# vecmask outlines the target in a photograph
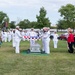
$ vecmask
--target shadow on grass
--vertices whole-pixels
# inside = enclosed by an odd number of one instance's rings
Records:
[[[38,52],[30,52],[27,50],[23,50],[22,49],[21,54],[26,55],[43,55],[44,56],[49,55],[49,54]]]

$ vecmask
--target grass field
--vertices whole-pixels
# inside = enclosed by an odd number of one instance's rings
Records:
[[[21,53],[20,54],[15,54],[14,48],[12,48],[12,46],[11,42],[9,43],[3,43],[1,48],[0,49],[0,75],[75,75],[75,53],[71,54],[67,52],[67,45],[66,41],[59,41],[58,44],[58,48],[56,49],[53,48],[53,43],[51,39],[50,46],[50,52],[52,52],[48,55],[33,55],[29,54],[25,55]],[[23,42],[21,42],[20,49],[21,47],[21,52],[24,50],[27,50],[29,47],[29,42],[27,41]],[[41,45],[42,44],[41,41],[39,41],[37,42]]]

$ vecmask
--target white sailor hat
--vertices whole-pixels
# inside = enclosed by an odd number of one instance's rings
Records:
[[[16,26],[16,28],[19,28],[19,26]]]

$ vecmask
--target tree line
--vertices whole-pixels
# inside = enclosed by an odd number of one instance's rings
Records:
[[[36,15],[36,17],[37,21],[32,21],[32,22],[27,19],[25,19],[21,21],[17,24],[14,22],[16,21],[11,21],[9,24],[9,20],[10,20],[7,14],[1,11],[0,12],[0,28],[3,28],[4,26],[4,22],[7,22],[8,23],[8,27],[6,28],[15,28],[16,25],[17,25],[21,26],[19,27],[23,29],[29,28],[33,28],[31,27],[35,28],[39,28],[40,29],[46,26],[46,27],[50,27],[51,29],[51,23],[48,17],[46,17],[47,13],[47,12],[44,7],[41,7],[39,13],[39,15]],[[59,10],[58,9],[58,13],[60,13],[60,15],[62,18],[63,19],[59,19],[56,25],[57,27],[55,28],[60,29],[65,29],[69,27],[75,29],[75,6],[71,4],[66,4],[65,6],[61,6]]]

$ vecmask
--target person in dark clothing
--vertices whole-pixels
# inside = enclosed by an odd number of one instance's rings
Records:
[[[68,35],[67,39],[69,50],[68,51],[69,53],[73,53],[74,51],[73,46],[74,40],[74,36],[72,32],[72,29],[70,28],[68,28]]]
[[[1,35],[0,37],[0,46],[1,48],[2,40]]]
[[[74,33],[74,50],[75,48],[75,31]]]

